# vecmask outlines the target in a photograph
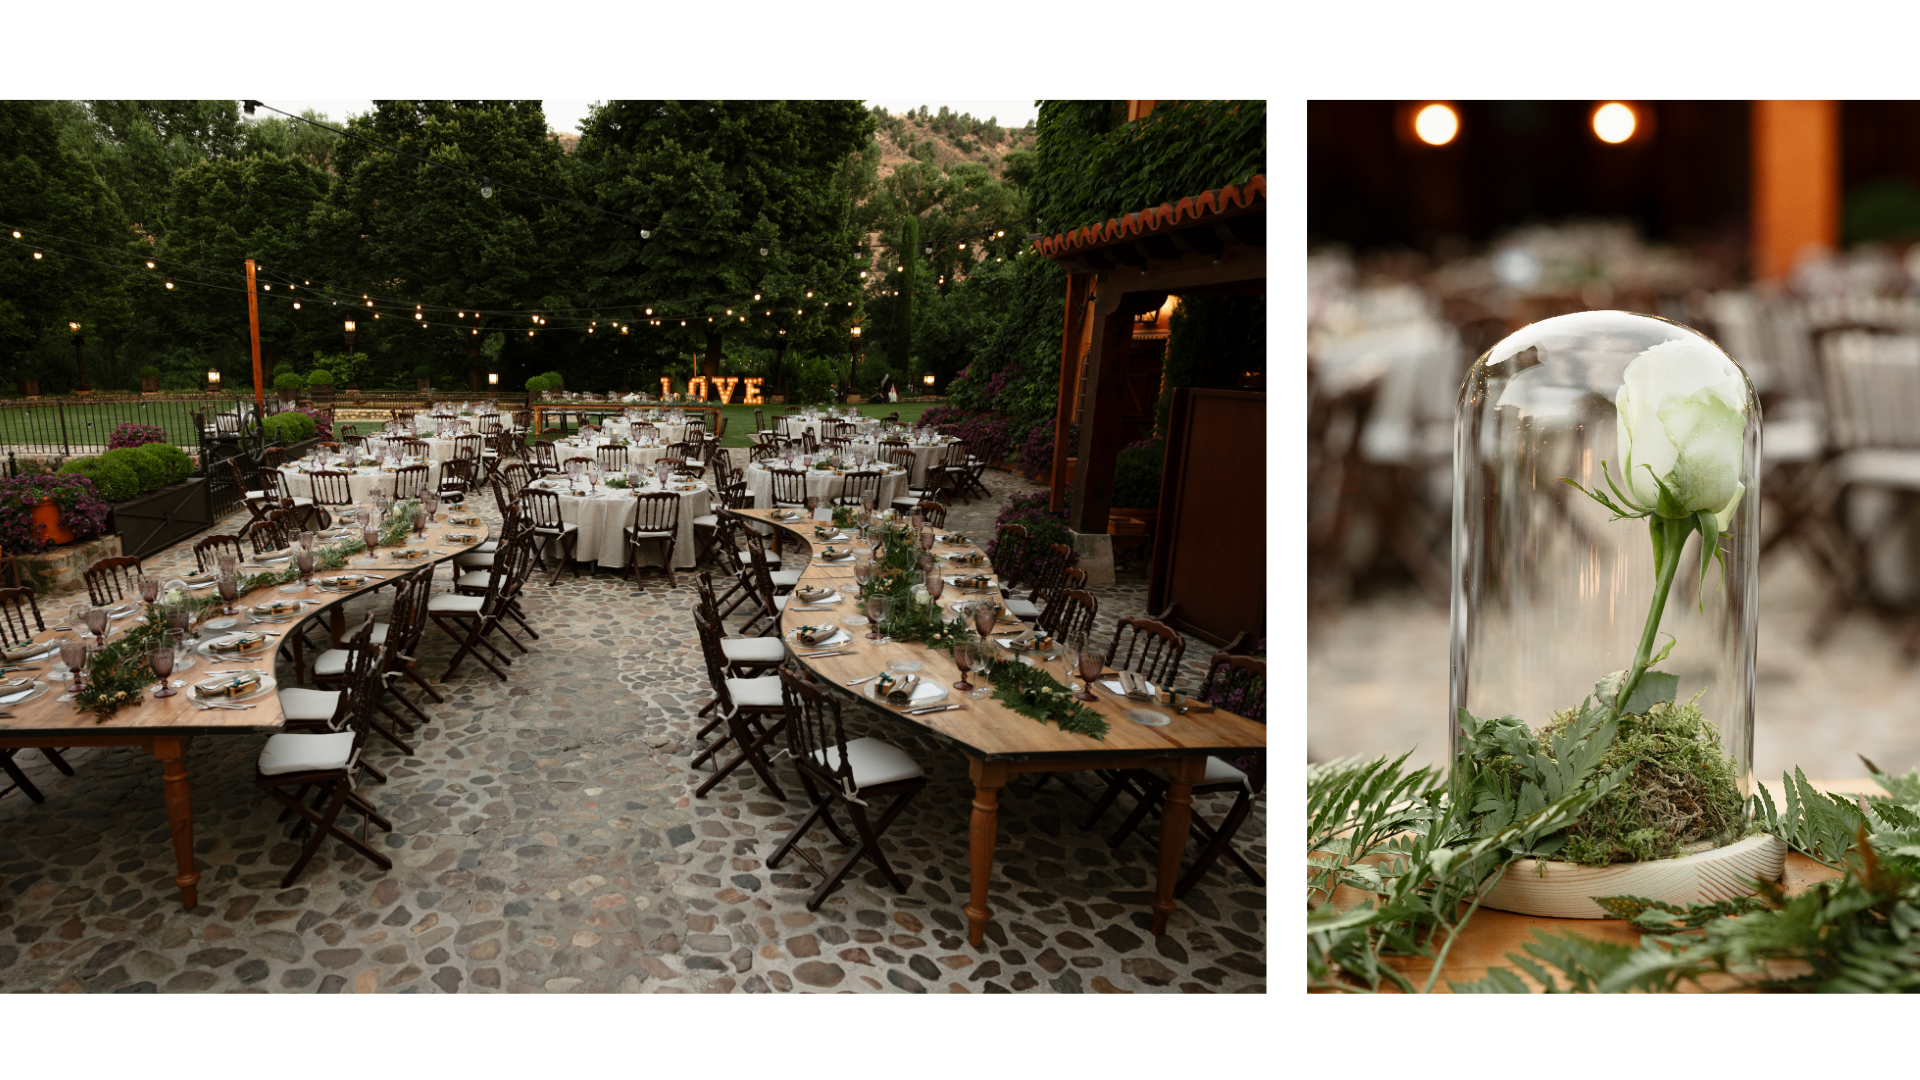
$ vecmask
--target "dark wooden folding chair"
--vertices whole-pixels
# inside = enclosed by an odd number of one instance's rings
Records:
[[[1064,578],[1064,587],[1057,592],[1037,622],[1038,627],[1064,642],[1071,642],[1090,632],[1098,611],[1098,600],[1083,589],[1087,573],[1077,568],[1068,568]]]
[[[504,682],[507,676],[482,653],[482,649],[509,667],[512,661],[488,639],[495,631],[503,632],[515,647],[527,651],[500,623],[515,596],[513,585],[522,560],[529,558],[529,545],[522,543],[504,543],[495,550],[492,565],[487,568],[488,583],[481,596],[452,592],[432,595],[427,606],[427,616],[447,634],[458,646],[439,682],[446,682],[470,654]]]
[[[393,497],[397,500],[419,499],[428,490],[429,474],[429,466],[422,464],[400,466],[394,473],[394,486]]]
[[[545,439],[534,442],[533,466],[542,477],[558,474],[561,470],[561,463],[553,442]]]
[[[863,500],[872,500],[874,505],[878,505],[881,475],[878,471],[861,470],[844,475],[840,493],[833,498],[833,505],[856,508],[863,505]]]
[[[628,464],[628,447],[610,444],[597,447],[595,451],[595,458],[604,471],[625,471]]]
[[[918,503],[914,508],[923,518],[926,525],[939,529],[945,529],[947,514],[947,507],[943,504],[929,500]]]
[[[790,507],[805,507],[807,495],[807,475],[805,471],[796,469],[775,468],[770,470],[772,506],[777,508]]]
[[[679,521],[681,499],[678,494],[664,491],[642,494],[633,498],[634,508],[633,517],[624,531],[625,555],[634,583],[640,584],[640,568],[639,559],[643,544],[658,544],[661,550],[662,568],[669,580],[670,587],[678,587],[672,564]]]
[[[816,911],[860,859],[869,859],[897,893],[906,894],[907,884],[885,858],[878,839],[929,781],[909,754],[875,737],[847,739],[838,701],[811,680],[784,669],[779,673],[789,750],[811,804],[807,814],[766,861],[769,869],[776,869],[790,852],[796,852],[823,878],[805,906]],[[798,843],[817,822],[824,822],[836,840],[852,849],[831,871]],[[834,821],[832,811],[836,803],[843,807],[854,828],[855,839],[847,836]],[[872,800],[892,800],[876,819],[869,816]]]
[[[0,590],[0,644],[11,647],[29,643],[36,634],[44,631],[45,627],[34,590],[30,585]],[[33,802],[44,802],[44,796],[16,765],[15,758],[21,748],[0,748],[0,771],[4,771],[11,782],[8,788],[0,790],[0,796],[14,789],[20,790]],[[61,773],[71,776],[75,773],[56,746],[34,747]]]
[[[1264,754],[1231,762],[1209,756],[1203,778],[1191,788],[1193,796],[1232,792],[1236,797],[1218,827],[1207,822],[1194,812],[1189,833],[1203,845],[1201,852],[1175,885],[1174,895],[1181,898],[1193,889],[1223,854],[1241,869],[1257,887],[1265,887],[1264,877],[1230,843],[1264,788]],[[1195,700],[1212,703],[1264,723],[1265,661],[1240,654],[1216,653],[1209,662],[1208,675]],[[1136,799],[1134,810],[1109,839],[1110,847],[1119,847],[1151,813],[1159,812],[1171,783],[1157,770],[1126,769],[1114,776],[1083,827],[1090,829],[1124,790]]]
[[[86,569],[83,574],[90,600],[95,607],[118,603],[139,595],[136,582],[142,573],[142,559],[134,556],[117,556],[98,560]]]
[[[237,458],[228,458],[226,461],[236,487],[253,520],[263,520],[267,511],[278,504],[264,488],[250,488],[241,469]]]
[[[374,624],[371,641],[384,647],[381,662],[381,675],[374,689],[373,708],[388,719],[400,732],[411,733],[414,725],[386,705],[385,698],[390,695],[425,725],[431,719],[393,687],[392,680],[405,677],[419,685],[437,700],[443,700],[420,679],[415,668],[415,647],[425,628],[426,612],[436,567],[429,565],[398,579],[388,621]],[[315,657],[312,671],[315,684],[325,689],[345,689],[351,677],[353,653],[346,649],[328,649]],[[400,734],[368,715],[369,731],[410,757],[415,752]]]
[[[347,647],[354,654],[344,702],[322,730],[282,733],[269,736],[256,765],[256,785],[285,808],[279,820],[299,815],[291,834],[296,837],[311,824],[314,833],[281,881],[281,888],[290,888],[327,838],[338,839],[382,869],[391,870],[391,860],[366,842],[369,823],[390,832],[393,825],[356,791],[353,777],[369,734],[369,718],[380,680],[383,646],[370,640],[375,622],[370,612]],[[338,818],[348,808],[362,816],[359,837],[339,827]],[[305,802],[308,791],[319,791],[311,807]]]
[[[323,469],[307,474],[311,487],[313,504],[320,517],[320,528],[328,528],[332,523],[332,508],[350,508],[354,502],[349,481],[349,474],[343,470]]]
[[[785,727],[786,711],[781,699],[779,681],[776,676],[739,677],[725,655],[721,628],[696,605],[693,613],[719,716],[729,729],[726,738],[702,755],[702,759],[712,758],[719,747],[730,743],[740,750],[730,761],[717,765],[715,773],[695,789],[694,798],[704,798],[711,789],[745,763],[763,781],[774,798],[784,800],[785,796],[774,778],[763,748]]]
[[[535,538],[535,549],[544,566],[545,548],[549,543],[558,542],[561,548],[560,560],[556,565],[549,586],[557,585],[561,571],[572,563],[576,579],[581,575],[574,557],[579,537],[578,524],[566,522],[562,517],[558,495],[554,492],[529,487],[522,491],[518,501]]]
[[[463,458],[454,458],[440,463],[439,480],[434,490],[442,502],[457,505],[462,504],[474,487],[476,463],[472,460]]]
[[[234,557],[236,564],[246,558],[245,539],[241,534],[210,534],[197,539],[192,548],[197,571],[204,573],[217,565],[216,557],[221,554],[228,554]]]

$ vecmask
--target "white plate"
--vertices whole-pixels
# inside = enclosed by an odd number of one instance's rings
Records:
[[[262,645],[256,649],[243,652],[237,651],[216,651],[212,647],[215,642],[228,640],[236,636],[229,634],[200,644],[195,650],[201,655],[214,659],[251,659],[272,653],[276,643],[274,638],[266,637]]]
[[[231,628],[238,625],[237,618],[224,616],[208,620],[204,625],[207,630],[222,630]]]
[[[1099,686],[1120,697],[1125,698],[1125,689],[1117,679],[1102,679],[1095,680]],[[1142,681],[1149,694],[1158,694],[1158,687],[1149,681]]]
[[[809,605],[832,604],[840,602],[843,598],[837,590],[827,590],[826,592],[816,597],[809,598],[800,596],[797,591],[791,595],[791,601],[801,605]]]
[[[855,552],[848,551],[836,557],[819,557],[817,561],[827,564],[835,565],[852,562],[856,556]]]
[[[855,614],[843,617],[841,620],[842,626],[864,626],[868,625],[870,621],[867,616]]]
[[[351,593],[383,580],[379,578],[365,577],[359,584],[351,585],[327,585],[317,578],[314,586],[316,590],[333,593]],[[334,577],[351,576],[335,574],[330,576]]]
[[[801,642],[798,637],[799,627],[787,632],[786,638],[795,648],[808,650],[829,648],[850,642],[853,638],[845,630],[836,628],[824,638],[811,644]],[[831,627],[831,623],[812,624],[813,625]]]
[[[256,700],[274,691],[277,684],[271,674],[253,669],[245,669],[221,673],[225,675],[235,675],[247,673],[260,675],[260,682],[257,690],[235,697],[230,697],[225,695],[206,697],[202,697],[196,684],[189,687],[188,694],[191,700],[208,704],[239,703]]]
[[[988,592],[997,590],[997,585],[993,583],[992,575],[985,575],[988,584],[976,587],[959,585],[959,580],[973,575],[942,575],[947,585],[963,592]]]
[[[826,537],[814,536],[809,537],[813,542],[820,543],[836,543],[848,541],[850,538],[845,532],[836,532]]]
[[[128,603],[109,611],[109,620],[117,620],[134,614],[141,608],[139,603]]]
[[[943,700],[948,697],[948,688],[941,684],[923,678],[915,685],[911,702],[905,705],[891,706],[898,708],[918,707],[933,704]],[[878,704],[891,705],[878,690],[876,682],[868,682],[866,686],[866,695]]]
[[[0,707],[16,705],[37,699],[49,692],[50,688],[45,682],[34,680],[25,690],[13,690],[10,694],[0,698]]]
[[[1122,715],[1131,721],[1147,726],[1164,726],[1170,723],[1170,715],[1150,710],[1137,708],[1127,708],[1122,710]]]

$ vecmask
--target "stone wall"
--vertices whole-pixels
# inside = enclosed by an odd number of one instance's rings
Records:
[[[31,585],[41,598],[84,589],[84,570],[100,559],[119,556],[123,553],[120,535],[114,534],[51,548],[37,554],[22,554],[17,559],[23,584]]]

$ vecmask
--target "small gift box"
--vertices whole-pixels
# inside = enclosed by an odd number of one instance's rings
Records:
[[[298,601],[282,600],[275,600],[270,602],[254,605],[252,609],[255,614],[264,615],[276,615],[294,613],[301,611],[301,605]]]
[[[260,674],[253,672],[240,672],[211,679],[195,684],[196,695],[203,697],[237,697],[257,689],[260,685]]]
[[[795,634],[796,640],[805,645],[814,645],[830,636],[835,632],[832,626],[817,626],[807,625],[797,628]]]

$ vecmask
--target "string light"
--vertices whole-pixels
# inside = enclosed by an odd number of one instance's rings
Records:
[[[155,269],[156,263],[152,260],[146,260],[145,264],[146,268],[150,270]]]
[[[167,290],[171,290],[175,288],[175,286],[173,282],[169,280],[164,283]]]
[[[21,230],[16,229],[12,231],[12,238],[21,240],[22,236]]]
[[[33,253],[33,257],[35,260],[39,260],[43,259],[43,255],[41,251],[35,250]]]
[[[301,310],[301,304],[299,301],[295,301],[292,306],[294,310]]]

